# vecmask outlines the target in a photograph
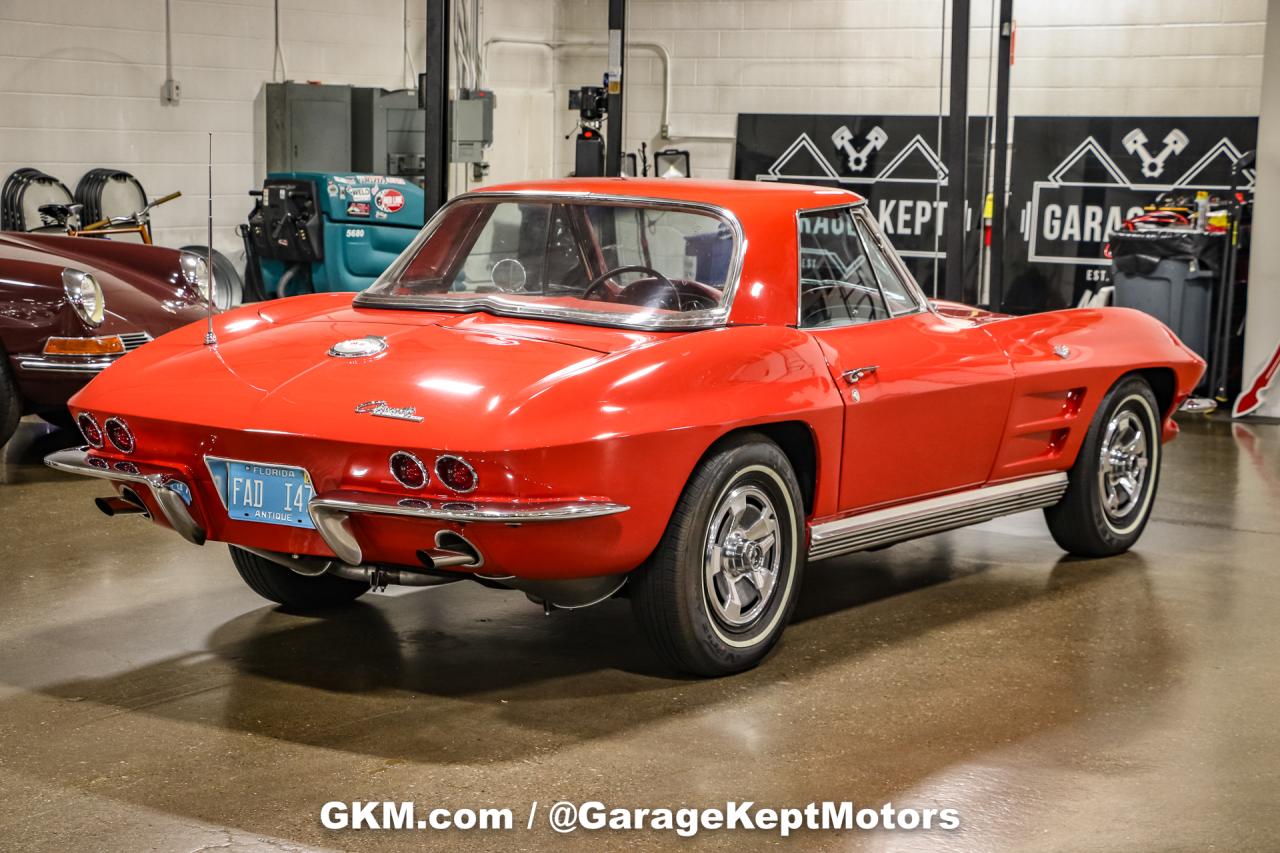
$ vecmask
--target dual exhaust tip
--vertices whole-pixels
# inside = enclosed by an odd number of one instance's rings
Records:
[[[416,555],[425,568],[438,570],[459,567],[478,567],[483,564],[483,559],[478,550],[463,536],[442,530],[436,539],[436,547],[419,550]],[[150,518],[150,513],[144,501],[132,488],[124,487],[119,496],[99,497],[94,499],[94,503],[103,514],[109,517],[132,515],[141,515],[145,518]]]
[[[440,531],[436,538],[436,547],[417,550],[417,558],[427,570],[440,570],[452,568],[479,568],[484,562],[479,550],[464,537],[450,531]],[[145,518],[151,518],[150,512],[141,497],[131,488],[123,487],[119,496],[99,497],[94,499],[94,503],[103,514],[109,517],[132,515],[141,515]]]
[[[574,581],[529,581],[508,576],[491,578],[480,575],[443,571],[451,568],[475,570],[484,565],[484,559],[478,549],[462,535],[445,530],[437,533],[434,547],[417,550],[416,555],[426,571],[385,568],[369,565],[351,566],[317,557],[301,557],[250,548],[245,550],[288,568],[301,575],[316,576],[326,573],[379,586],[394,584],[410,586],[430,586],[471,578],[484,583],[522,591],[532,600],[542,605],[548,614],[554,609],[576,609],[597,603],[615,595],[627,581],[626,575],[579,579]],[[95,504],[106,516],[133,515],[152,516],[141,498],[132,488],[123,487],[119,496],[95,498]]]

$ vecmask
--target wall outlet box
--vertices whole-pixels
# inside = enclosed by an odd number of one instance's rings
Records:
[[[170,105],[175,105],[179,104],[181,96],[181,86],[180,82],[171,78],[164,82],[162,89],[162,103]]]

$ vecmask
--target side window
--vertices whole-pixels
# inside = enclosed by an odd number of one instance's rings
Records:
[[[846,325],[883,319],[889,316],[869,260],[863,251],[851,208],[802,213],[799,217],[799,300],[799,322],[804,329]]]
[[[889,309],[892,314],[898,315],[915,311],[920,307],[914,294],[904,282],[895,267],[886,255],[882,236],[872,230],[865,217],[858,216],[859,226],[863,234],[865,246]]]

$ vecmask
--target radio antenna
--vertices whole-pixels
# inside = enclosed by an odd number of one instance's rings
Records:
[[[204,344],[208,346],[216,346],[217,340],[214,329],[215,293],[212,258],[213,226],[213,173],[212,150],[212,131],[208,135],[208,205],[207,228],[206,263],[206,272],[208,283],[208,324]]]

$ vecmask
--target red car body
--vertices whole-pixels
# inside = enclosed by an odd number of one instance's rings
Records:
[[[727,435],[748,429],[771,437],[789,454],[800,481],[811,558],[869,546],[848,538],[847,522],[900,506],[1065,472],[1072,466],[1099,402],[1122,375],[1148,376],[1159,402],[1165,440],[1177,431],[1171,416],[1196,383],[1204,364],[1156,319],[1125,309],[1076,309],[1019,317],[933,305],[871,323],[823,329],[798,328],[798,213],[860,203],[854,194],[811,187],[738,182],[576,179],[487,188],[468,197],[622,197],[716,206],[741,225],[741,269],[726,318],[712,327],[681,331],[616,328],[474,310],[422,311],[353,304],[353,294],[321,294],[241,307],[216,318],[216,345],[206,345],[203,323],[171,332],[107,370],[72,400],[73,412],[125,419],[137,443],[131,455],[106,448],[77,452],[118,488],[131,487],[157,522],[179,525],[192,541],[219,540],[250,549],[388,567],[416,567],[444,530],[464,537],[484,559],[455,571],[528,583],[624,575],[651,557],[698,462]],[[304,467],[315,485],[314,529],[230,519],[205,457]],[[462,457],[478,480],[474,492],[458,495],[433,478],[423,489],[407,489],[389,472],[388,457],[405,450],[428,462],[441,455]],[[388,350],[372,358],[329,358],[334,343],[367,336],[384,338]],[[369,416],[377,401],[421,420]],[[164,484],[177,482],[191,493],[181,508]],[[65,457],[49,460],[85,474],[84,465]],[[150,482],[120,478],[119,464]],[[960,512],[953,526],[980,519]]]

